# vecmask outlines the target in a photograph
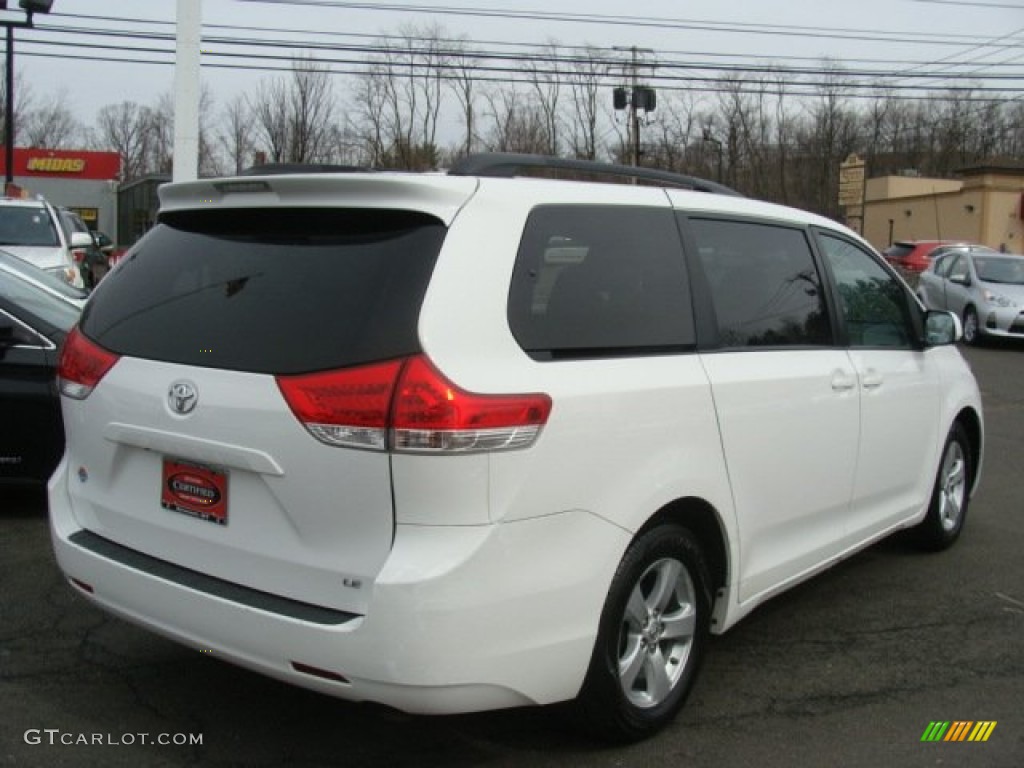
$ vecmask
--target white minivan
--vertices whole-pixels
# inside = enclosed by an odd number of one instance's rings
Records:
[[[955,346],[960,322],[950,313],[926,311],[873,249],[850,230],[815,215],[740,197],[710,182],[617,166],[528,156],[484,155],[465,159],[445,174],[274,172],[162,186],[159,221],[98,287],[63,350],[58,375],[69,444],[49,487],[53,544],[71,585],[103,609],[222,659],[340,698],[381,702],[414,713],[451,713],[573,700],[602,736],[627,740],[644,737],[671,721],[693,684],[709,634],[723,632],[767,599],[897,530],[932,550],[950,546],[961,532],[982,461],[983,423],[979,388]],[[638,185],[521,176],[537,172],[550,176],[642,176]]]

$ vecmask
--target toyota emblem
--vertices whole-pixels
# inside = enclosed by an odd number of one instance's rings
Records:
[[[192,412],[196,407],[198,400],[198,393],[196,387],[193,383],[186,381],[177,381],[171,384],[168,393],[168,403],[172,411],[181,415],[186,415]]]

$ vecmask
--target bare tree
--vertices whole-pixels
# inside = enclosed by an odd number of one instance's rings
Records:
[[[474,144],[477,138],[476,113],[476,69],[480,60],[469,47],[464,37],[455,44],[451,54],[447,82],[451,90],[455,95],[461,108],[464,133],[461,151],[465,156],[474,152]]]
[[[707,163],[707,145],[696,135],[700,119],[692,94],[668,94],[660,100],[658,118],[647,128],[647,135],[655,137],[645,141],[645,159],[651,166],[679,172],[697,172],[709,177],[713,176],[710,169],[715,167],[714,162]],[[691,146],[697,140],[695,151],[691,151]]]
[[[256,142],[260,148],[266,151],[269,161],[277,163],[285,162],[289,155],[291,139],[290,132],[291,125],[287,81],[278,79],[260,81],[254,94],[246,102],[253,118],[256,135]]]
[[[388,39],[378,42],[381,52],[370,59],[365,73],[360,76],[356,91],[359,102],[357,107],[366,144],[371,147],[377,163],[384,166],[418,170],[436,167],[438,158],[437,134],[449,57],[441,44],[442,32],[437,26],[421,30],[415,27],[403,27],[399,40]]]
[[[491,121],[491,128],[484,140],[490,151],[544,154],[549,146],[549,138],[544,116],[531,99],[513,87],[494,90],[485,94],[485,99],[488,105],[487,114]]]
[[[582,53],[573,58],[566,73],[566,78],[569,84],[572,113],[568,120],[570,141],[573,154],[578,158],[593,160],[597,158],[598,149],[599,93],[607,66],[601,49],[588,45]]]
[[[224,107],[218,139],[221,148],[228,158],[229,167],[236,175],[253,163],[253,129],[251,112],[244,96],[238,95]]]
[[[25,80],[21,72],[16,72],[14,80],[14,112],[12,119],[14,129],[15,141],[19,141],[23,122],[27,114],[32,108],[34,99],[31,87]],[[6,78],[0,76],[0,104],[6,104],[7,92]],[[0,120],[0,141],[5,140],[6,120]]]
[[[84,130],[67,105],[69,97],[66,90],[62,89],[43,101],[40,106],[26,110],[20,120],[19,139],[21,144],[31,147],[55,149],[74,147],[79,141]]]
[[[534,96],[534,106],[541,118],[545,137],[543,154],[558,155],[561,146],[559,126],[562,120],[559,113],[563,73],[561,67],[561,58],[557,42],[551,40],[542,53],[528,59],[525,67]]]
[[[287,158],[290,162],[302,163],[327,161],[329,129],[334,119],[334,102],[328,67],[308,57],[293,62],[288,114],[288,126],[289,147]]]
[[[92,142],[95,148],[118,152],[121,158],[121,181],[130,181],[144,176],[148,171],[149,142],[151,137],[149,110],[135,102],[127,101],[117,104],[107,105],[99,110]]]

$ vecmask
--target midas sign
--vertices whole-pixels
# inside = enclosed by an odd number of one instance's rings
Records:
[[[80,158],[40,157],[30,157],[27,162],[27,167],[28,171],[46,172],[55,173],[80,173],[85,170],[86,160]]]

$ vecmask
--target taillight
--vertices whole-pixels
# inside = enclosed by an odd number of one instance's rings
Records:
[[[424,355],[355,368],[301,376],[277,377],[278,384],[292,411],[316,438],[331,445],[409,452],[473,452],[516,449],[532,444],[550,414],[552,400],[545,394],[507,395],[474,394],[461,389],[441,374]]]
[[[532,443],[547,420],[551,409],[551,399],[544,394],[508,395],[484,395],[467,392],[446,379],[423,355],[409,359],[404,366],[392,409],[391,420],[393,448],[402,451],[454,452],[504,450],[525,447]]]
[[[81,400],[86,398],[102,378],[120,357],[100,347],[88,339],[75,327],[67,337],[61,350],[57,372],[59,388],[62,394],[74,399]]]
[[[388,416],[394,388],[402,365],[401,360],[360,367],[306,375],[277,377],[277,383],[294,414],[317,439],[330,445],[378,449],[383,451],[387,446]]]

